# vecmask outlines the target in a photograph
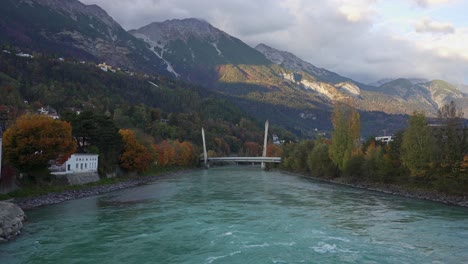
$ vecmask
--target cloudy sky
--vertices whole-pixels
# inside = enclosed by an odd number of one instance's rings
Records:
[[[468,9],[468,1],[462,0],[226,0],[80,0],[86,4],[97,4],[104,9],[127,30],[141,27],[152,22],[193,17],[204,19],[216,27],[242,40],[253,47],[259,43],[264,43],[278,49],[289,51],[316,66],[328,69],[363,82],[372,82],[384,78],[406,77],[411,78],[443,79],[456,83],[468,83],[468,17],[465,13]]]

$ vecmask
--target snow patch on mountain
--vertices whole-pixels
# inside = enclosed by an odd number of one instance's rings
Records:
[[[219,49],[217,45],[217,43],[210,43],[216,50],[217,51],[219,56],[222,56],[222,53]]]
[[[150,50],[163,61],[167,65],[166,70],[171,73],[175,75],[175,77],[179,77],[180,75],[174,69],[171,63],[164,58],[164,53],[166,50],[164,46],[160,43],[156,42],[152,40],[147,36],[143,34],[138,33],[134,33],[134,36],[143,40],[150,46]],[[161,51],[158,53],[157,49]]]

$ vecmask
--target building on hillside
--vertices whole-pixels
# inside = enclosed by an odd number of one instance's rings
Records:
[[[104,62],[97,65],[97,67],[98,67],[102,70],[106,72],[110,71],[111,72],[115,73],[116,71],[112,66],[108,65]]]
[[[57,111],[53,108],[49,106],[45,107],[42,107],[37,110],[37,113],[40,115],[45,115],[53,119],[60,119],[60,116],[59,116]]]
[[[383,143],[388,144],[394,140],[393,136],[382,136],[378,137],[375,137],[375,141],[379,141]]]
[[[278,136],[279,135],[274,134],[272,135],[273,143],[273,144],[277,145],[281,145],[284,144],[284,140],[280,140]]]
[[[33,58],[33,55],[21,52],[19,53],[17,53],[16,56],[26,58]]]

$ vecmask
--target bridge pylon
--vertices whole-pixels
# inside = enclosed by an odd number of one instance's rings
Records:
[[[205,135],[204,128],[202,128],[202,137],[203,143],[204,159],[204,164],[205,168],[208,168],[208,159],[207,155],[206,144]]]
[[[264,143],[262,156],[265,157],[266,157],[267,151],[268,132],[269,122],[270,121],[266,120],[265,125],[265,130]],[[266,163],[264,162],[261,163],[261,168],[264,169],[266,169]]]

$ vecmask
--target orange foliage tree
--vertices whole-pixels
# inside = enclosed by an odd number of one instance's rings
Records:
[[[192,144],[188,142],[182,142],[179,147],[180,149],[179,154],[177,158],[177,164],[181,166],[188,166],[193,165],[195,161],[196,155],[194,148]]]
[[[196,161],[196,152],[194,147],[191,143],[187,142],[182,142],[182,143],[177,140],[171,142],[164,140],[160,144],[156,145],[156,149],[158,154],[158,166],[165,167],[174,165],[181,166],[189,166],[193,165]]]
[[[267,151],[266,153],[267,157],[281,157],[283,152],[281,146],[274,144],[268,144],[267,147]]]
[[[132,171],[143,172],[149,168],[153,160],[150,150],[146,147],[138,142],[133,131],[128,129],[120,130],[118,131],[121,136],[124,143],[124,149],[120,157],[120,165],[124,170]]]
[[[166,167],[174,164],[174,150],[170,143],[166,140],[165,140],[160,143],[161,144],[156,145],[156,149],[158,154],[158,165],[162,167]]]
[[[72,128],[70,124],[66,122],[39,115],[26,114],[16,120],[16,122],[6,130],[3,136],[3,146],[6,159],[14,166],[21,171],[30,173],[38,170],[46,169],[50,161],[54,160],[58,166],[62,164],[76,151],[76,144],[72,136]]]

